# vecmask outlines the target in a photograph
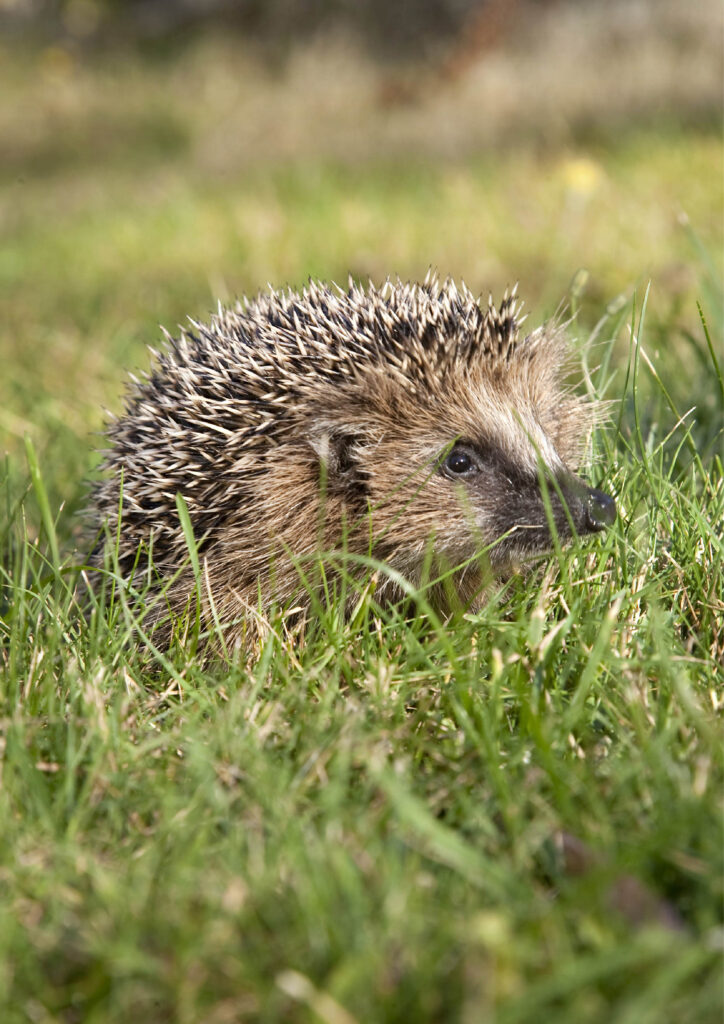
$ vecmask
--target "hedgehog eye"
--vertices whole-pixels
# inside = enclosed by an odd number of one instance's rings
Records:
[[[453,448],[446,458],[443,464],[444,469],[450,473],[458,476],[467,474],[474,469],[474,462],[470,454],[465,450],[461,448]]]

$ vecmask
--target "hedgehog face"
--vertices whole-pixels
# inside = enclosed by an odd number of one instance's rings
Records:
[[[587,485],[572,473],[560,467],[551,472],[544,464],[520,466],[506,453],[488,445],[457,442],[439,463],[439,475],[456,489],[454,498],[459,510],[456,526],[466,523],[472,542],[483,540],[489,548],[490,563],[497,571],[552,547],[551,525],[559,539],[566,541],[574,531],[579,535],[600,531],[613,523],[616,513],[613,499]]]
[[[516,564],[552,549],[552,530],[562,543],[572,536],[599,532],[612,524],[616,514],[614,499],[589,486],[575,474],[588,426],[585,408],[578,400],[557,395],[558,417],[547,422],[531,397],[531,390],[514,369],[497,381],[461,379],[454,390],[457,401],[439,407],[433,401],[425,410],[399,407],[400,428],[390,431],[390,408],[354,441],[348,434],[342,456],[337,450],[331,468],[340,467],[358,495],[363,492],[371,509],[378,556],[415,580],[431,549],[449,566],[460,565],[484,551],[494,573],[501,576]]]
[[[374,450],[385,471],[376,473],[374,465],[365,471],[375,536],[379,537],[378,554],[414,580],[432,542],[434,551],[450,566],[462,563],[485,550],[494,574],[506,573],[514,565],[552,548],[551,525],[562,543],[572,536],[599,532],[612,524],[616,514],[614,499],[590,487],[557,459],[553,467],[543,462],[533,446],[525,463],[493,442],[461,438],[438,447],[434,454],[420,452],[415,443],[383,442]],[[389,449],[396,449],[400,477],[395,482],[389,478]]]
[[[475,412],[458,423],[459,434],[438,464],[438,474],[449,490],[455,490],[458,535],[464,536],[463,520],[470,531],[485,543],[493,570],[503,571],[522,560],[551,549],[553,531],[559,540],[599,531],[612,524],[616,514],[614,500],[587,485],[575,474],[590,425],[588,408],[577,399],[568,397],[548,383],[547,402],[539,402],[535,387],[541,376],[539,368],[525,359],[471,394],[463,404]]]

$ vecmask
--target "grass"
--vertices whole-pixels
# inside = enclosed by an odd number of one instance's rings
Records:
[[[705,133],[649,132],[603,147],[545,154],[514,150],[442,162],[379,160],[353,168],[333,160],[203,173],[193,159],[193,121],[174,108],[175,130],[143,132],[165,109],[155,95],[125,111],[136,152],[109,150],[102,170],[82,119],[63,159],[44,158],[62,139],[23,149],[2,189],[3,374],[0,379],[0,425],[6,432],[0,527],[0,1004],[7,1022],[209,1021],[385,1021],[606,1022],[718,1022],[722,1008],[722,619],[722,338],[724,334],[716,217],[721,207],[720,141]],[[214,298],[312,274],[340,278],[347,272],[419,276],[430,262],[497,292],[514,267],[537,318],[555,309],[575,268],[589,267],[589,291],[573,290],[582,338],[604,317],[589,355],[595,387],[616,403],[609,428],[596,438],[596,483],[616,494],[621,516],[611,532],[511,580],[480,614],[440,624],[421,612],[380,614],[369,599],[351,623],[326,606],[303,648],[269,640],[256,664],[203,665],[180,645],[160,659],[138,642],[138,611],[117,599],[90,613],[76,588],[85,550],[77,519],[103,402],[118,408],[122,366],[144,362],[143,343],[158,339],[156,324],[204,314]],[[22,99],[34,94],[13,63],[4,83],[19,112],[8,131],[24,132]],[[140,94],[158,72],[132,67],[127,84]],[[108,90],[109,124],[124,103]]]
[[[368,611],[349,626],[330,610],[302,650],[269,641],[256,666],[203,667],[181,647],[157,661],[109,611],[84,618],[74,587],[79,559],[58,554],[52,515],[34,451],[29,447],[30,476],[45,535],[33,544],[19,511],[4,526],[2,877],[0,988],[5,1020],[287,1020],[537,1020],[544,1011],[563,1021],[715,1021],[721,1004],[721,795],[722,521],[724,501],[720,460],[711,454],[721,405],[709,425],[693,423],[660,436],[638,416],[605,442],[606,484],[617,494],[623,516],[608,538],[564,553],[559,563],[516,580],[480,614],[448,625]],[[662,387],[641,381],[642,358],[632,363],[631,399],[663,417],[668,404]]]

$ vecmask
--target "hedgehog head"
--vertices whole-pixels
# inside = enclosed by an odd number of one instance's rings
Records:
[[[423,286],[387,285],[380,292],[352,287],[344,298],[355,308],[367,311],[366,331],[357,323],[339,342],[347,363],[339,372],[342,385],[313,408],[306,437],[322,467],[328,493],[341,496],[347,509],[371,512],[377,555],[414,580],[430,548],[452,566],[465,562],[484,549],[496,574],[551,547],[551,524],[560,540],[602,530],[615,519],[615,502],[577,477],[596,408],[564,387],[569,345],[562,327],[548,325],[522,337],[515,292],[499,305],[482,305],[465,289],[429,278]],[[319,301],[314,290],[304,300]]]

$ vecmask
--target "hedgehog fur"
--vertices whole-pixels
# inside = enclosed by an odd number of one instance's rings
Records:
[[[458,601],[474,607],[481,602],[486,574],[475,555],[484,550],[487,575],[504,576],[515,565],[551,547],[550,516],[560,539],[601,530],[615,518],[615,502],[576,478],[597,406],[569,391],[564,384],[568,345],[563,327],[549,323],[521,337],[515,291],[498,307],[479,300],[464,286],[429,275],[422,285],[388,281],[380,288],[350,284],[347,290],[312,282],[302,291],[273,291],[219,312],[206,324],[194,322],[156,354],[151,371],[130,385],[124,414],[109,424],[103,476],[94,493],[91,511],[127,582],[142,577],[152,556],[152,575],[165,596],[158,606],[180,615],[196,597],[195,580],[177,507],[177,493],[184,497],[197,543],[203,578],[201,602],[205,624],[220,623],[226,643],[251,647],[269,606],[290,607],[303,618],[314,601],[310,586],[300,586],[300,569],[319,553],[346,552],[383,563],[376,594],[392,601],[402,595],[401,578],[416,586],[436,568],[462,566],[452,578]]]

